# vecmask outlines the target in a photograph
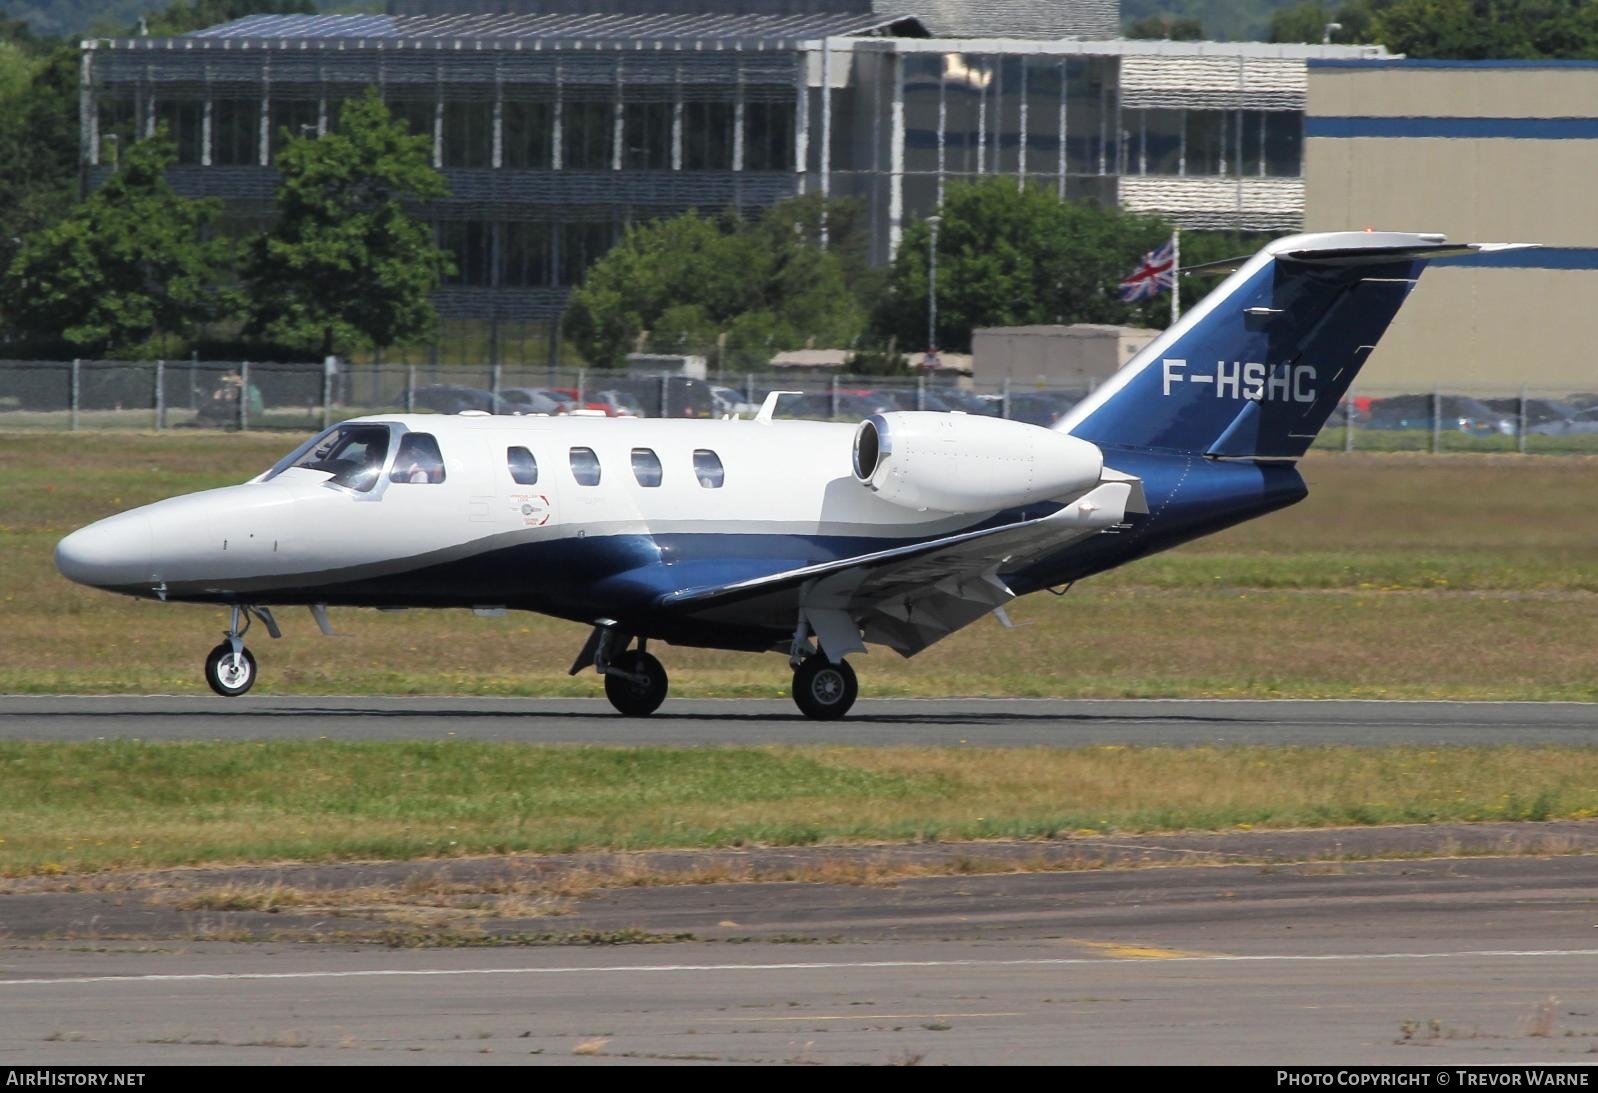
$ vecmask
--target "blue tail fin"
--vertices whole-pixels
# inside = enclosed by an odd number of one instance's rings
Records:
[[[1442,236],[1380,232],[1350,232],[1292,236],[1274,241],[1247,262],[1055,426],[1101,446],[1168,450],[1224,458],[1294,459],[1302,455],[1337,406],[1430,259],[1500,249],[1492,245],[1448,245]]]

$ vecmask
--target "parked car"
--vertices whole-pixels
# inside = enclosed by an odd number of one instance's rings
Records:
[[[481,411],[492,414],[511,415],[520,412],[513,404],[485,390],[455,384],[431,384],[414,388],[408,393],[409,397],[401,396],[401,405],[412,405],[418,411],[428,411],[446,414],[455,414],[466,410]]]
[[[708,381],[682,375],[667,374],[663,380],[661,374],[625,374],[607,379],[608,386],[629,396],[641,416],[710,418],[720,415]]]
[[[518,412],[526,414],[547,414],[551,415],[568,412],[575,405],[574,401],[549,388],[512,387],[501,389],[500,396],[514,407]]]
[[[1528,434],[1551,436],[1578,435],[1598,433],[1598,406],[1580,410],[1574,410],[1569,417],[1559,420],[1551,420],[1528,426],[1527,430]]]
[[[1524,408],[1520,398],[1483,399],[1487,406],[1518,423],[1523,412],[1527,432],[1546,432],[1550,429],[1557,433],[1557,426],[1574,418],[1581,412],[1578,408],[1568,403],[1550,399],[1531,398],[1524,400]]]
[[[760,404],[748,402],[744,392],[723,385],[710,385],[709,389],[715,414],[721,416],[728,414],[751,415],[759,411]]]
[[[647,416],[636,398],[628,391],[614,389],[585,394],[585,408],[594,409],[603,409],[608,417],[642,417]]]
[[[604,391],[584,390],[580,400],[577,389],[565,387],[550,387],[537,389],[561,404],[553,413],[570,413],[580,410],[611,417],[622,416],[642,416],[637,413],[626,414],[621,411],[628,402],[610,397]]]
[[[1085,392],[1074,390],[1048,390],[1040,391],[1010,392],[1008,413],[1009,419],[1051,428],[1078,402],[1085,396]],[[1002,410],[1002,398],[999,404]]]
[[[958,411],[973,415],[998,416],[999,406],[995,401],[963,388],[952,386],[928,387],[928,397],[935,395],[945,410]]]
[[[1465,396],[1401,395],[1372,401],[1368,417],[1362,424],[1364,428],[1385,430],[1422,429],[1430,430],[1433,426],[1434,403],[1442,428],[1478,436],[1516,435],[1516,419],[1492,409],[1479,400]]]

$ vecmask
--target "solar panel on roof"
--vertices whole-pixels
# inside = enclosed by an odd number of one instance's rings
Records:
[[[608,13],[550,14],[460,14],[432,16],[354,15],[254,15],[187,35],[199,39],[301,40],[354,39],[581,39],[585,40],[686,39],[787,39],[854,35],[900,22],[900,17],[868,14],[750,15],[660,13],[639,15]]]

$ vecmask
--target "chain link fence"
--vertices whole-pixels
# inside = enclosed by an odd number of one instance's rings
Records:
[[[309,433],[341,419],[375,413],[420,412],[567,413],[686,417],[751,416],[771,391],[795,392],[780,403],[780,416],[856,421],[872,413],[916,409],[987,414],[1049,427],[1090,392],[1010,383],[984,386],[956,376],[881,377],[796,373],[738,373],[702,380],[679,374],[612,370],[398,364],[255,363],[242,361],[0,361],[0,430],[169,429],[268,430]],[[1361,388],[1349,393],[1315,442],[1317,448],[1350,451],[1598,453],[1598,393],[1527,387],[1504,390]]]

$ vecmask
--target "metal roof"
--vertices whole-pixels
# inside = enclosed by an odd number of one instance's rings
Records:
[[[302,41],[375,41],[434,42],[474,40],[608,43],[647,41],[777,42],[863,34],[907,23],[900,31],[925,33],[911,17],[846,12],[790,15],[622,13],[578,14],[457,14],[437,16],[375,15],[254,15],[186,35],[183,40],[232,43]]]

